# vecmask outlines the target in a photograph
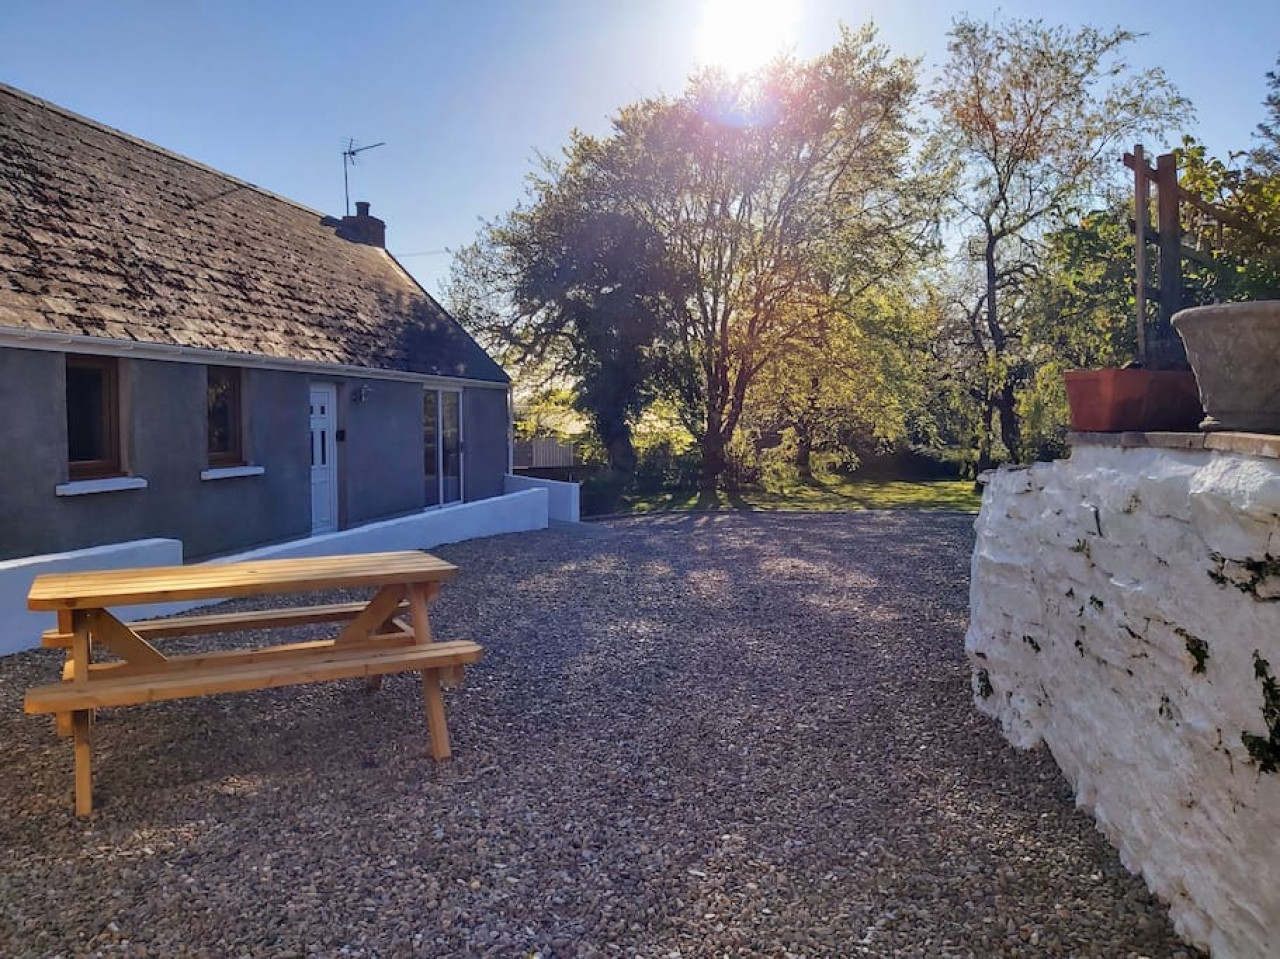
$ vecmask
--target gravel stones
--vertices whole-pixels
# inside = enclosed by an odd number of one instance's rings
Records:
[[[372,696],[358,680],[104,711],[95,730],[97,816],[82,824],[71,815],[71,751],[46,718],[21,714],[23,690],[58,677],[59,657],[39,650],[0,660],[0,954],[7,956],[647,956],[1187,956],[1159,907],[1080,813],[1047,753],[1016,753],[972,706],[963,651],[972,516],[865,512],[850,514],[687,514],[616,520],[433,549],[462,568],[432,610],[437,637],[477,639],[488,651],[462,688],[446,694],[455,759],[432,763],[417,679],[394,675]],[[172,648],[207,648],[208,639],[172,641]]]

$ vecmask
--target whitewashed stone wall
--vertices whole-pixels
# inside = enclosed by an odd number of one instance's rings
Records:
[[[1068,460],[996,473],[984,494],[972,567],[971,620],[966,642],[978,708],[1000,721],[1007,739],[1020,748],[1045,743],[1075,790],[1078,805],[1092,813],[1129,868],[1169,905],[1176,929],[1184,938],[1222,958],[1280,956],[1280,771],[1280,687],[1266,695],[1271,676],[1280,680],[1280,460],[1206,450],[1130,449],[1078,445]]]

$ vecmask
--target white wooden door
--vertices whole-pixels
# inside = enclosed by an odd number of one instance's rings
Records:
[[[336,531],[338,527],[337,506],[336,417],[336,389],[334,385],[314,383],[310,388],[310,445],[311,467],[310,471],[312,534]]]

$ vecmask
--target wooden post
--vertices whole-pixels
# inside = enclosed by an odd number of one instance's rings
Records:
[[[1156,334],[1162,348],[1171,343],[1174,336],[1170,318],[1182,307],[1181,261],[1181,237],[1176,159],[1173,154],[1162,154],[1157,159],[1157,207],[1159,242],[1159,313]]]
[[[1139,144],[1134,147],[1135,215],[1135,243],[1136,287],[1135,291],[1137,348],[1138,359],[1143,366],[1147,366],[1146,316],[1147,312],[1146,293],[1148,271],[1147,238],[1149,227],[1149,198],[1148,167],[1143,146]]]

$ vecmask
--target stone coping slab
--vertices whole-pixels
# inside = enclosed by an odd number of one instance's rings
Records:
[[[1280,459],[1280,435],[1232,431],[1210,432],[1151,432],[1130,431],[1126,432],[1070,432],[1067,441],[1073,446],[1089,445],[1124,448],[1158,448],[1180,450],[1211,450]]]

